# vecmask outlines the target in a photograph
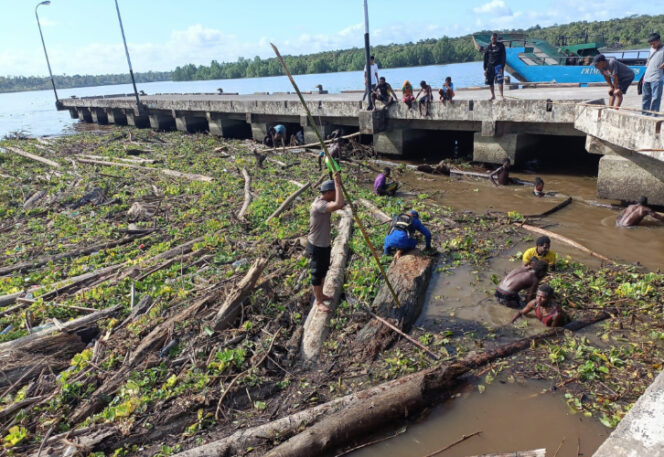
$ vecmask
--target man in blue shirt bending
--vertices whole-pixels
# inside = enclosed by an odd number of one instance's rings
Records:
[[[395,260],[399,259],[404,252],[415,248],[418,241],[415,237],[415,231],[420,232],[425,238],[427,251],[431,249],[431,232],[419,221],[419,215],[416,210],[411,210],[407,213],[401,214],[394,219],[388,235],[386,236],[384,244],[384,254],[389,256],[392,250],[396,250]]]

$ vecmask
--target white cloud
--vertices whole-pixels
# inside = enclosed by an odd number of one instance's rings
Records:
[[[478,7],[473,8],[473,12],[477,14],[488,14],[502,16],[512,16],[512,10],[507,6],[503,0],[493,0]]]

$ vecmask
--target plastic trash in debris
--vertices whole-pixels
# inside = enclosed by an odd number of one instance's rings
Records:
[[[0,332],[0,335],[2,335],[6,334],[13,329],[13,325],[11,324],[10,323],[7,327]]]
[[[160,358],[163,358],[168,355],[168,352],[178,344],[179,340],[176,338],[172,340],[169,343],[161,349],[160,354]]]
[[[235,268],[248,264],[248,260],[247,258],[243,258],[236,261],[231,264],[232,267]]]

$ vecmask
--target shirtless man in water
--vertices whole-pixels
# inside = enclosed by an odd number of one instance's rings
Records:
[[[616,225],[620,227],[629,227],[638,225],[645,217],[650,216],[660,221],[664,221],[664,216],[663,216],[652,210],[647,206],[648,202],[646,196],[641,196],[638,201],[638,203],[628,206],[622,214],[617,218]]]
[[[539,284],[540,280],[546,276],[548,269],[548,264],[544,261],[539,260],[534,258],[527,266],[522,266],[511,271],[499,284],[495,292],[495,296],[501,304],[513,308],[521,308],[523,305],[519,296],[520,291],[526,289],[528,290],[526,301],[527,302],[534,298]]]
[[[509,175],[510,167],[511,163],[509,158],[505,158],[502,163],[501,167],[498,168],[492,172],[489,176],[494,185],[509,185],[511,182]],[[498,182],[497,184],[495,178],[497,176]]]

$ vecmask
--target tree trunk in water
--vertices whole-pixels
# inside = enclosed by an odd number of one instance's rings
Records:
[[[609,317],[608,313],[601,313],[595,317],[581,321],[575,321],[563,327],[548,330],[539,335],[531,336],[480,354],[468,357],[445,366],[440,365],[425,371],[417,373],[402,384],[391,388],[369,399],[360,401],[336,413],[329,415],[309,428],[268,452],[265,457],[306,457],[314,455],[321,455],[368,434],[395,421],[401,420],[436,402],[446,399],[446,392],[455,386],[457,378],[473,369],[528,348],[533,342],[552,337],[563,333],[565,329],[576,330]]]
[[[340,211],[341,217],[338,227],[338,232],[331,251],[331,260],[330,267],[325,279],[323,291],[325,295],[332,297],[329,307],[333,311],[338,304],[343,290],[345,271],[353,225],[352,209],[348,206]],[[308,361],[317,357],[329,331],[328,324],[332,312],[324,312],[319,311],[317,306],[312,306],[304,325],[304,333],[302,341],[301,355],[304,360]]]
[[[387,271],[388,278],[394,289],[402,305],[401,309],[397,308],[387,285],[383,282],[373,302],[373,307],[378,315],[389,320],[404,332],[408,332],[421,313],[423,302],[431,277],[435,262],[429,257],[424,256],[419,250],[413,250],[391,264]],[[377,321],[372,320],[358,333],[358,339],[364,343],[365,353],[368,358],[372,359],[391,345],[398,338],[397,334]]]

